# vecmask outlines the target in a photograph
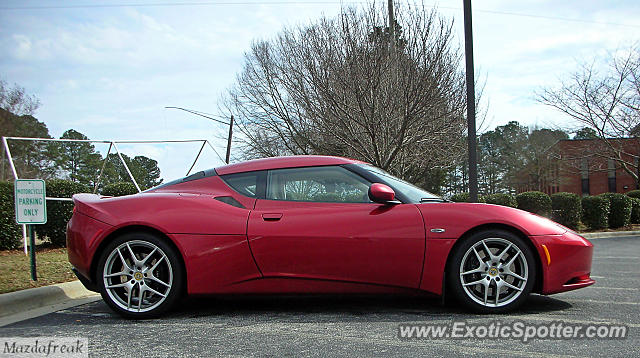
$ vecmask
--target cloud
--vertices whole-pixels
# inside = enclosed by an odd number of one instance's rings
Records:
[[[28,57],[31,52],[32,48],[32,43],[29,37],[24,35],[18,34],[12,35],[12,37],[15,44],[13,52],[16,57],[23,59]]]
[[[226,144],[224,127],[184,112],[164,109],[165,106],[178,106],[215,113],[218,96],[233,83],[235,74],[242,69],[243,55],[254,39],[271,39],[286,25],[293,26],[317,19],[321,13],[333,15],[340,11],[341,4],[250,5],[242,4],[219,6],[129,7],[0,12],[0,46],[7,50],[0,53],[0,65],[8,82],[16,82],[38,95],[43,104],[36,117],[46,123],[55,137],[71,127],[95,139],[210,139],[222,156]],[[575,60],[611,51],[637,37],[637,31],[624,27],[485,13],[476,11],[474,17],[476,72],[487,77],[485,95],[490,104],[488,116],[493,126],[516,120],[529,124],[566,121],[565,117],[535,102],[534,91],[555,81],[575,68]],[[596,21],[634,23],[640,16],[636,2],[615,2],[586,1],[579,4],[553,1],[517,2],[506,0],[486,0],[473,8],[584,19]],[[198,148],[193,148],[188,145],[159,145],[131,147],[129,154],[143,153],[156,157],[166,178],[184,175]],[[443,15],[455,17],[457,38],[462,45],[462,10],[442,9]],[[198,165],[203,168],[219,165],[222,161],[207,148],[206,153]],[[442,6],[460,8],[459,1],[442,1]]]

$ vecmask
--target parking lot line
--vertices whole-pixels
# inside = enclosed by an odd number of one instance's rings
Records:
[[[566,301],[576,302],[595,303],[599,304],[616,305],[640,305],[640,302],[634,302],[614,301],[601,301],[597,300],[581,299],[571,299],[567,298]]]
[[[525,315],[511,315],[505,318],[504,321],[516,320],[529,321],[533,321],[552,322],[561,320],[563,322],[586,325],[599,325],[603,324],[618,325],[623,324],[629,327],[640,328],[640,324],[624,322],[620,321],[602,320],[588,320],[572,319],[564,317],[554,316],[549,316],[537,314]],[[480,322],[489,320],[494,319],[493,317],[490,319],[486,317],[484,318],[480,318],[468,319],[464,321],[471,322]]]
[[[593,286],[589,288],[592,289],[599,289],[618,290],[622,290],[635,291],[639,291],[640,289],[638,288],[630,288],[612,287],[594,286]]]

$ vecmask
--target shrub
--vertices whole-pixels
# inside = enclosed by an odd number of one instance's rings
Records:
[[[607,228],[609,224],[608,219],[609,218],[610,204],[609,200],[601,196],[589,196],[582,198],[582,222],[591,229],[598,229]]]
[[[454,202],[469,202],[469,193],[459,193],[453,195],[450,200]]]
[[[640,224],[640,199],[638,198],[631,198],[632,200],[632,204],[631,223],[634,224]]]
[[[108,196],[112,196],[116,197],[119,196],[130,195],[138,193],[138,191],[133,183],[127,182],[116,182],[118,183],[113,183],[105,186],[102,190],[102,195]]]
[[[43,225],[37,225],[35,229],[42,236],[46,236],[51,244],[61,247],[66,246],[66,225],[72,215],[73,207],[73,203],[69,201],[58,201],[48,200],[46,204],[47,206],[47,223]],[[68,180],[55,179],[46,181],[46,193],[48,197],[69,198],[76,193],[91,192],[88,187],[80,183],[75,182]]]
[[[505,206],[512,207],[517,207],[517,203],[514,196],[509,194],[501,193],[491,194],[482,196],[479,200],[480,202]]]
[[[627,191],[626,195],[633,198],[637,198],[640,199],[640,190],[633,190],[628,192]]]
[[[548,217],[550,216],[552,205],[550,197],[546,194],[542,192],[536,191],[529,191],[531,192],[526,192],[516,195],[517,207],[519,209],[531,212],[540,215]]]
[[[640,190],[633,190],[628,192],[627,191],[626,195],[632,198],[632,206],[631,223],[634,224],[640,224]]]
[[[617,228],[627,226],[630,224],[631,213],[632,209],[632,202],[631,197],[620,193],[605,193],[599,195],[605,198],[610,201],[609,222],[609,228]]]
[[[14,182],[0,182],[0,249],[14,249],[19,247],[21,243],[21,233],[20,226],[16,224],[14,206]]]
[[[552,218],[557,222],[572,229],[577,229],[581,216],[581,202],[580,198],[577,194],[565,192],[560,192],[551,195],[552,209]]]

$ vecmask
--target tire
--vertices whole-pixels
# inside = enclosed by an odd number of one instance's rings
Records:
[[[142,319],[157,317],[174,306],[181,296],[183,289],[184,275],[178,253],[169,245],[165,241],[154,235],[142,232],[135,232],[125,234],[116,238],[106,246],[101,255],[96,269],[96,281],[103,300],[117,313],[127,318]]]
[[[467,238],[458,246],[449,263],[446,276],[447,284],[456,300],[468,309],[478,313],[502,313],[514,310],[525,302],[533,287],[536,279],[536,268],[535,259],[531,248],[522,238],[510,232],[501,230],[487,230],[475,234]]]

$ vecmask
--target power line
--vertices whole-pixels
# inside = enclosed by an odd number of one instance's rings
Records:
[[[192,2],[157,2],[129,3],[101,4],[56,5],[16,6],[6,6],[0,7],[0,10],[36,10],[69,9],[113,8],[128,7],[170,7],[203,6],[231,6],[238,5],[242,6],[261,5],[272,5],[276,6],[289,5],[332,5],[355,4],[366,4],[368,1],[338,1],[334,0],[298,1],[294,0],[286,1],[258,1],[254,2],[248,1],[214,1]],[[494,10],[474,9],[475,12],[491,14],[534,18],[561,21],[595,24],[613,26],[619,26],[636,28],[640,28],[640,25],[590,20],[553,16]],[[452,10],[463,10],[459,7],[449,7],[432,4],[438,8]]]
[[[90,4],[68,5],[46,5],[26,6],[0,7],[0,10],[33,10],[56,9],[71,9],[94,8],[107,8],[130,7],[161,7],[184,6],[218,6],[241,5],[303,5],[308,4],[312,5],[335,4],[339,4],[344,3],[339,1],[261,1],[257,2],[243,1],[236,2],[230,1],[206,1],[204,2],[170,2],[148,3],[127,3],[105,4]],[[363,1],[353,1],[348,3],[367,3]]]
[[[541,15],[512,12],[503,11],[489,10],[476,9],[473,11],[477,12],[493,14],[502,15],[506,15],[524,17],[545,19],[552,20],[573,22],[588,23],[604,25],[608,25],[629,27],[640,28],[640,25],[598,21],[580,19],[560,17]],[[459,8],[449,7],[438,7],[449,9],[460,10]]]

